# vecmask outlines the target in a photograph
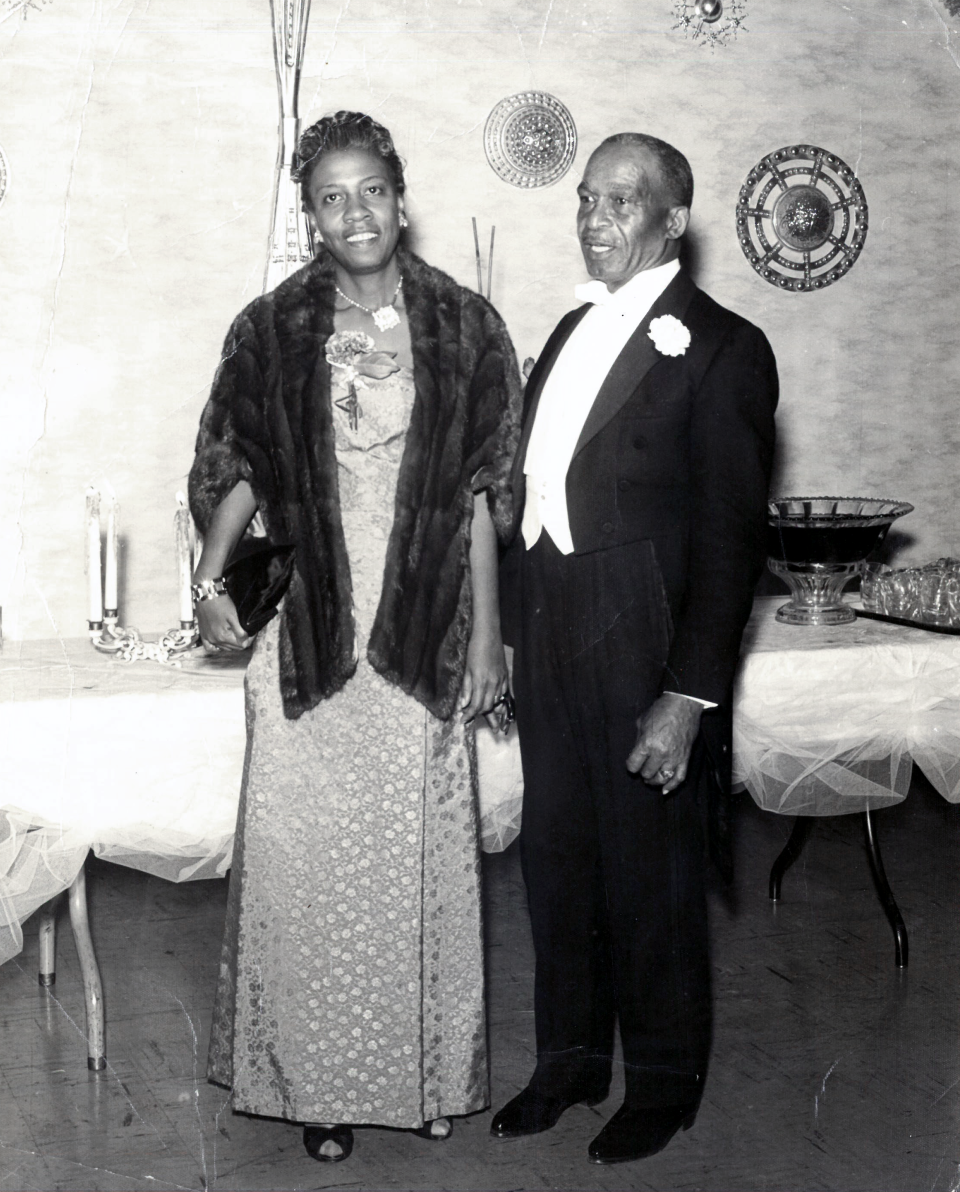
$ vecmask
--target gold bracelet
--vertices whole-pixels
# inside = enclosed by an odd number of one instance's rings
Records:
[[[226,594],[227,590],[223,576],[211,579],[205,579],[191,585],[191,589],[194,605],[204,601],[213,599],[221,595]]]

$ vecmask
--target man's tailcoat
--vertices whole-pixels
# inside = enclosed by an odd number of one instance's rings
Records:
[[[763,562],[767,491],[773,454],[777,377],[772,351],[759,329],[711,300],[681,271],[651,307],[604,380],[578,440],[567,475],[566,496],[574,553],[562,556],[544,531],[533,550],[526,550],[521,533],[524,458],[545,378],[563,364],[562,347],[588,306],[565,315],[548,341],[527,383],[523,429],[514,471],[516,537],[504,564],[504,619],[516,647],[515,682],[526,791],[521,842],[537,955],[536,1003],[539,1082],[548,1093],[567,1096],[608,1080],[613,1017],[619,1016],[629,1098],[639,1105],[686,1104],[700,1095],[709,1044],[709,976],[702,866],[701,810],[707,814],[712,850],[724,869],[729,862],[720,797],[729,775],[730,694],[742,636]],[[703,715],[690,777],[668,797],[625,770],[639,715],[665,690],[719,705]],[[652,320],[665,314],[680,320],[691,334],[683,355],[662,355],[648,334]]]

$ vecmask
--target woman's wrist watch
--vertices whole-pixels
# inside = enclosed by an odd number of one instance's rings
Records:
[[[210,579],[204,579],[191,585],[191,589],[194,605],[204,601],[214,599],[219,596],[227,593],[226,583],[222,576]]]

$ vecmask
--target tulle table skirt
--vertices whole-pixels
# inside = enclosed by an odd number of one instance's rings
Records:
[[[758,599],[745,632],[734,703],[733,771],[735,788],[747,790],[761,808],[780,814],[822,816],[857,813],[892,805],[906,799],[915,762],[945,800],[960,803],[960,637],[868,620],[832,627],[792,626],[776,622],[776,610],[788,597]],[[499,840],[509,843],[518,832],[522,802],[522,779],[515,730],[507,740],[483,739],[490,734],[478,734],[482,834],[488,851],[495,851]]]
[[[63,641],[7,642],[0,662],[0,964],[21,950],[23,920],[73,881],[90,849],[100,856],[175,881],[224,875],[230,865],[245,745],[243,682],[246,656],[186,658],[179,669],[148,663],[126,664],[96,653],[86,639]],[[889,806],[907,797],[914,761],[944,798],[960,803],[960,638],[866,620],[830,629],[779,625],[774,616],[781,599],[758,600],[745,636],[734,714],[734,779],[764,810],[793,815],[837,815]],[[505,848],[519,832],[522,806],[522,775],[515,727],[505,739],[481,725],[477,733],[482,847],[488,852]]]
[[[869,620],[833,627],[794,626],[777,623],[774,613],[785,597],[758,599],[745,635],[735,697],[733,766],[735,784],[748,790],[759,807],[786,815],[828,816],[873,810],[901,802],[908,793],[914,761],[945,800],[960,803],[960,638]]]
[[[224,875],[230,864],[245,744],[243,678],[246,659],[193,657],[177,668],[144,662],[127,664],[95,652],[88,640],[5,642],[0,666],[0,963],[22,948],[21,921],[73,882],[88,852],[175,881]]]
[[[892,805],[906,799],[915,762],[945,800],[960,803],[960,637],[868,620],[832,627],[792,626],[776,622],[776,610],[788,597],[758,599],[745,633],[734,702],[733,772],[735,788],[747,790],[760,807],[779,814],[821,816],[857,813]],[[522,805],[522,779],[515,730],[507,740],[479,732],[481,828],[487,852],[509,843],[518,832]]]
[[[190,654],[178,668],[147,662],[130,664],[96,653],[87,639],[5,642],[0,665],[0,964],[22,950],[22,921],[74,881],[90,849],[98,856],[174,881],[223,876],[230,867],[245,748],[243,677],[249,656]],[[481,827],[482,846],[491,852],[506,847],[519,831],[522,784],[515,728],[507,740],[484,727],[477,732],[481,784],[490,795],[490,807]]]

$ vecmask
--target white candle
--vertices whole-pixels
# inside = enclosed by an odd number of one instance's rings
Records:
[[[107,513],[105,566],[104,571],[104,609],[115,616],[118,608],[118,533],[119,507],[112,489],[108,493],[109,504]]]
[[[203,548],[203,542],[202,537],[196,527],[191,515],[192,547],[192,561],[193,573],[196,574]]]
[[[177,492],[176,497],[178,506],[175,516],[175,531],[178,573],[179,606],[181,622],[193,622],[194,614],[191,587],[192,577],[190,543],[190,516],[185,497],[182,492]]]
[[[88,619],[92,622],[101,622],[103,618],[101,579],[100,500],[100,492],[91,486],[86,491],[85,546],[85,567],[88,584]]]

